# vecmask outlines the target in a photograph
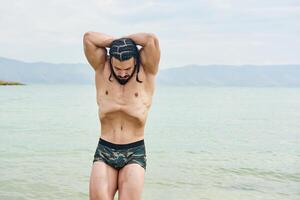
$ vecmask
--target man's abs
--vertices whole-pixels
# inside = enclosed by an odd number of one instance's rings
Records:
[[[123,112],[117,111],[118,112],[107,113],[104,117],[100,118],[101,128],[101,132],[100,137],[109,141],[113,143],[120,144],[124,144],[134,142],[139,140],[144,139],[144,131],[145,123],[143,123],[138,119],[128,115],[127,114]]]

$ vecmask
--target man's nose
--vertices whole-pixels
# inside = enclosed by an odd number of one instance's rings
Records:
[[[120,74],[120,76],[125,77],[126,76],[126,72],[125,71],[121,71]]]

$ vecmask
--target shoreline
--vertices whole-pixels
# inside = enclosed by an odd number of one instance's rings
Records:
[[[4,81],[0,80],[0,86],[15,85],[26,85],[26,84],[18,82],[12,81]]]

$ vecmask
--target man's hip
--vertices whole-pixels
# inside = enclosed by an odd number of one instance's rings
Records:
[[[99,138],[99,140],[97,148],[95,152],[94,157],[93,163],[97,161],[102,161],[118,170],[125,166],[126,164],[135,163],[139,164],[141,166],[146,170],[146,164],[147,160],[146,155],[146,150],[144,142],[144,140],[145,139],[134,142],[126,144],[118,144],[112,143],[101,138]]]

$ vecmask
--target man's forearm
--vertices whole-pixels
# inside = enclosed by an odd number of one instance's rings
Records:
[[[89,31],[84,34],[84,38],[93,43],[95,46],[100,47],[109,47],[112,41],[118,38],[102,33],[98,32]]]
[[[123,37],[125,38],[129,38],[133,40],[137,45],[144,46],[151,40],[155,38],[155,35],[151,33],[146,33],[143,32],[134,34],[128,35]]]

